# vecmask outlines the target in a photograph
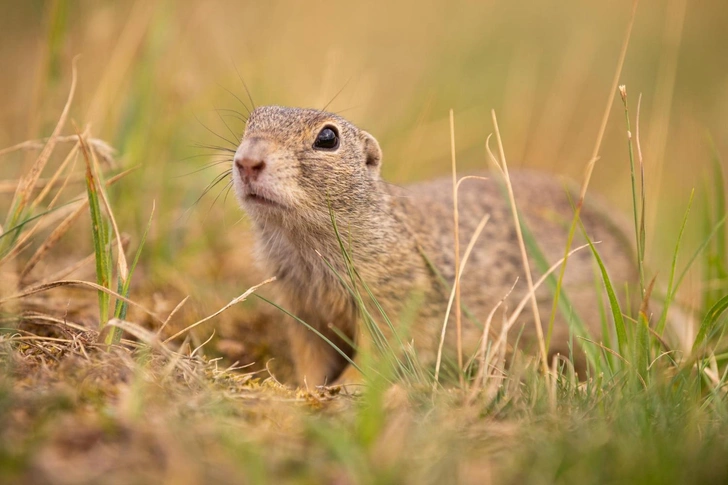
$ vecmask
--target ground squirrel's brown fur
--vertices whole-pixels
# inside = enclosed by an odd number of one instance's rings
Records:
[[[259,261],[277,278],[276,302],[327,336],[341,348],[354,353],[330,327],[335,326],[351,340],[361,339],[360,314],[354,299],[324,262],[326,258],[342,276],[347,274],[339,244],[332,227],[330,209],[334,213],[341,236],[352,255],[355,266],[393,322],[416,294],[422,299],[408,333],[422,362],[434,363],[449,292],[425,261],[424,252],[449,284],[454,280],[454,244],[451,178],[401,187],[389,185],[380,178],[382,155],[376,139],[339,116],[317,110],[268,106],[256,108],[248,120],[244,136],[233,163],[233,179],[237,196],[256,228]],[[481,321],[520,278],[509,298],[510,309],[528,292],[510,209],[494,175],[488,180],[467,180],[460,186],[459,199],[461,254],[483,214],[491,216],[471,255],[461,280],[462,304]],[[530,172],[511,174],[517,204],[550,264],[563,257],[572,210],[563,183],[552,176]],[[312,385],[332,383],[348,364],[328,343],[292,319],[288,327],[291,351],[299,381]],[[635,279],[629,244],[605,214],[588,205],[582,210],[582,219],[592,240],[601,241],[600,249],[616,288]],[[594,263],[588,249],[570,257],[564,284],[578,314],[598,336],[601,323],[595,289]],[[520,348],[534,348],[535,332],[532,311],[524,310],[514,334],[524,325]],[[568,326],[562,314],[558,316],[550,350],[568,354]],[[473,353],[482,332],[469,320],[463,317],[463,348],[466,356]],[[553,298],[545,288],[537,294],[544,326],[548,319]],[[452,357],[455,347],[455,324],[449,322],[445,350]],[[575,353],[578,358],[583,354],[576,343]],[[534,279],[539,274],[531,263]]]

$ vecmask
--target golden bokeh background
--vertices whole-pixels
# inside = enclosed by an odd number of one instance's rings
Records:
[[[594,147],[632,9],[632,1],[420,1],[416,2],[176,1],[3,1],[0,13],[0,148],[50,135],[69,92],[72,60],[78,54],[78,86],[70,118],[117,149],[120,168],[141,167],[110,191],[120,226],[138,240],[155,201],[156,215],[136,290],[163,303],[168,292],[193,295],[195,312],[210,313],[255,282],[259,276],[250,264],[250,231],[232,197],[215,199],[222,184],[194,203],[224,164],[185,176],[220,156],[198,145],[225,145],[221,138],[241,137],[243,125],[230,110],[246,113],[238,98],[248,103],[243,78],[255,103],[315,107],[335,110],[378,137],[384,151],[384,176],[397,184],[448,173],[450,166],[448,112],[454,110],[458,164],[463,171],[487,166],[484,144],[493,129],[489,110],[496,111],[510,167],[535,167],[580,179]],[[640,93],[640,136],[647,182],[648,262],[657,272],[666,269],[692,187],[696,189],[696,204],[701,203],[714,152],[728,154],[728,7],[723,0],[654,0],[640,4],[620,81],[627,86],[633,132]],[[625,110],[616,96],[591,185],[621,212],[631,213]],[[15,180],[31,160],[26,154],[15,153],[0,160],[0,174],[4,180]],[[91,247],[85,220],[63,248],[71,257],[87,255]],[[701,216],[693,215],[688,242],[695,248]],[[0,203],[8,204],[12,193],[2,193]]]

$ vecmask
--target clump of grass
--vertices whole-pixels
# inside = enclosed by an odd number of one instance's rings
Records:
[[[109,158],[109,151],[104,143],[90,138],[87,133],[76,130],[76,136],[64,137],[60,134],[66,124],[76,88],[76,67],[74,62],[70,93],[55,129],[43,145],[37,158],[19,182],[8,212],[5,225],[6,229],[0,236],[0,264],[7,269],[17,260],[18,255],[29,247],[40,230],[52,228],[51,232],[39,246],[21,270],[17,271],[17,282],[23,282],[37,263],[62,239],[87,206],[90,212],[97,280],[99,308],[99,331],[103,330],[108,322],[111,296],[117,296],[113,317],[123,319],[127,311],[131,277],[136,266],[146,236],[145,232],[131,268],[127,265],[121,236],[108,200],[98,158],[99,151],[104,158]],[[85,161],[86,197],[74,197],[68,202],[60,203],[62,195],[74,173],[75,161],[80,152]],[[23,289],[16,288],[0,297],[0,302],[6,302],[56,287],[84,283],[70,280],[40,281]],[[69,153],[39,191],[37,185],[58,143],[70,141],[74,143]],[[112,280],[113,275],[112,260],[116,248],[118,286],[116,293],[113,289]],[[107,343],[118,343],[121,337],[120,329],[114,329],[108,334]],[[25,148],[34,148],[37,144],[26,142],[3,152],[7,154]],[[58,209],[66,209],[69,213],[58,223],[57,215],[64,216]],[[108,182],[113,183],[129,172],[122,172]],[[50,195],[54,196],[43,207],[44,201]]]
[[[568,261],[568,257],[578,225],[580,214],[587,192],[595,165],[598,160],[602,142],[618,85],[628,48],[639,2],[634,0],[628,27],[625,34],[610,91],[591,158],[588,161],[578,201],[577,201],[565,249],[565,260],[558,278],[552,310],[549,321],[548,335],[551,335],[557,312],[566,268]]]
[[[518,355],[506,366],[507,331],[491,336],[492,312],[484,322],[478,354],[442,365],[454,372],[440,376],[422,366],[408,343],[408,320],[393,321],[377,303],[331,213],[332,228],[338,235],[343,265],[326,262],[361,308],[365,331],[371,333],[373,346],[361,351],[370,357],[355,362],[366,376],[367,390],[356,399],[333,388],[297,389],[279,384],[271,373],[251,371],[235,362],[223,364],[208,341],[191,344],[190,332],[251,295],[253,288],[208,317],[202,318],[163,340],[162,334],[188,299],[184,298],[164,318],[157,307],[150,311],[132,298],[131,278],[151,223],[147,223],[131,265],[127,269],[123,254],[134,238],[120,233],[116,223],[122,216],[107,190],[128,172],[111,176],[105,164],[109,149],[86,130],[64,136],[58,127],[47,140],[27,142],[0,152],[0,157],[19,149],[41,151],[12,200],[0,239],[1,283],[14,282],[0,297],[3,308],[0,343],[0,482],[130,483],[167,482],[208,483],[576,483],[727,482],[725,457],[728,452],[728,409],[725,404],[728,361],[725,332],[726,266],[724,182],[717,156],[700,215],[704,226],[699,246],[680,267],[685,234],[697,211],[691,198],[677,233],[662,309],[655,324],[648,320],[646,308],[622,308],[594,241],[586,240],[596,262],[598,284],[608,289],[602,338],[580,333],[573,318],[575,342],[590,354],[590,373],[582,382],[575,378],[569,357],[536,364]],[[703,271],[698,328],[685,350],[672,346],[669,330],[681,286],[694,263]],[[38,272],[66,237],[79,242],[71,227],[78,221],[91,222],[93,253],[52,274]],[[568,308],[568,297],[553,274],[578,248],[565,248],[565,257],[550,266],[544,259],[537,264],[544,277],[531,286],[548,285],[555,293],[554,312]],[[83,294],[39,301],[35,297],[73,285],[89,288],[95,314],[77,318],[66,307],[86,301]],[[638,265],[645,266],[644,208],[647,197],[632,195]],[[95,282],[67,279],[72,270],[97,262]],[[520,224],[525,251],[539,262],[538,245],[525,224]],[[46,175],[60,144],[72,144],[68,154],[50,175]],[[443,284],[452,296],[454,310],[473,320],[467,309],[455,303],[458,279]],[[504,328],[530,303],[531,292],[514,309]],[[133,306],[149,315],[149,321],[138,322],[126,311]],[[653,285],[642,275],[640,289],[645,300]],[[168,273],[157,282],[158,291],[174,284]],[[78,179],[87,183],[84,192],[68,194]],[[141,37],[138,20],[125,45]],[[61,52],[58,37],[54,36],[53,63]],[[637,164],[630,154],[631,178],[636,181]],[[469,258],[466,250],[456,270],[458,276]],[[147,113],[142,109],[130,119],[137,124]],[[142,82],[141,95],[153,91],[150,82]],[[593,169],[605,124],[589,167]],[[147,19],[142,2],[135,18]],[[86,170],[73,170],[79,161]],[[519,218],[515,200],[512,215]]]
[[[434,373],[422,367],[407,341],[406,325],[391,321],[373,296],[373,292],[356,269],[355,260],[332,212],[330,221],[339,241],[344,266],[325,261],[360,307],[366,331],[371,333],[373,345],[361,368],[370,387],[356,399],[331,388],[300,390],[280,385],[271,374],[248,372],[234,364],[220,367],[220,360],[205,356],[205,345],[193,349],[184,344],[175,350],[158,336],[177,308],[152,331],[122,318],[110,318],[107,326],[123,330],[128,337],[110,345],[98,341],[98,334],[57,320],[49,325],[62,337],[48,337],[24,330],[0,334],[0,351],[6,371],[0,379],[0,419],[6,431],[0,439],[0,475],[17,480],[63,474],[72,481],[87,482],[102,476],[121,481],[176,479],[218,483],[339,480],[382,483],[421,483],[502,481],[581,482],[588,476],[594,480],[642,483],[647,479],[720,481],[726,478],[722,461],[727,449],[728,415],[724,406],[727,362],[721,315],[728,305],[724,297],[706,311],[691,354],[682,358],[673,350],[656,350],[657,336],[646,350],[638,341],[618,303],[615,288],[608,292],[616,343],[589,344],[614,358],[599,360],[586,381],[578,382],[564,360],[549,362],[548,371],[516,360],[504,367],[506,331],[492,340],[488,329],[492,315],[487,318],[473,374],[459,370],[467,386],[460,388],[456,377],[433,389]],[[108,236],[103,251],[94,252],[94,257],[109,258],[115,231],[99,188],[106,183],[92,173],[98,216]],[[529,305],[532,294],[564,261],[553,263],[511,314],[511,319]],[[588,239],[603,286],[612,286],[593,242]],[[32,430],[17,410],[31,410]],[[210,320],[206,318],[192,324],[172,339]],[[682,277],[677,276],[667,293],[673,296]],[[701,248],[706,248],[716,230],[713,226]],[[469,257],[467,249],[460,263],[461,272]],[[47,386],[50,381],[63,381],[63,386]],[[114,293],[128,296],[128,286]],[[29,390],[46,387],[44,395]],[[95,170],[92,156],[86,169]],[[685,274],[673,266],[672,275]],[[688,262],[699,260],[700,251]]]

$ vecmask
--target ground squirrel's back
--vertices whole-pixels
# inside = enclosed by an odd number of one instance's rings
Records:
[[[511,292],[506,302],[510,311],[527,293],[527,283],[513,217],[501,177],[495,173],[484,173],[488,180],[476,179],[463,181],[458,196],[461,257],[477,225],[486,213],[489,218],[471,253],[461,279],[462,303],[482,321],[498,301]],[[546,173],[522,171],[510,175],[520,215],[550,265],[563,258],[573,211],[569,196],[573,201],[578,195],[570,184]],[[410,226],[430,258],[447,281],[452,282],[455,276],[452,186],[452,179],[440,179],[403,188],[400,204]],[[636,280],[637,274],[632,259],[630,243],[624,234],[622,224],[615,222],[599,205],[592,202],[584,207],[581,217],[590,238],[595,241],[602,258],[606,261],[613,284],[620,289]],[[601,319],[597,296],[602,287],[601,280],[596,278],[596,268],[590,249],[584,248],[569,258],[563,285],[577,315],[585,322],[593,335],[601,335]],[[555,324],[551,352],[569,356],[569,333],[568,316],[560,313]],[[529,305],[523,312],[513,333],[518,334],[523,324],[523,336],[520,346],[536,352],[533,316]],[[553,303],[553,294],[543,284],[536,294],[545,335]],[[479,331],[470,325],[465,328],[465,349],[471,353]],[[529,250],[529,264],[534,282],[541,276],[538,263]],[[587,242],[579,233],[571,248],[577,248]],[[583,365],[583,356],[577,345],[574,359]],[[493,324],[499,329],[500,318],[496,317]],[[454,335],[450,335],[450,347],[454,346]]]
[[[233,180],[238,198],[256,226],[259,262],[278,278],[276,302],[311,325],[354,358],[347,339],[363,344],[359,310],[354,299],[326,263],[331,263],[339,274],[347,273],[331,221],[332,212],[359,272],[372,290],[376,299],[394,322],[414,299],[421,302],[408,333],[425,365],[434,361],[449,293],[448,287],[454,280],[454,247],[452,185],[450,178],[398,188],[380,179],[381,152],[375,138],[337,115],[315,110],[268,106],[253,110],[233,163]],[[461,254],[480,219],[487,213],[491,217],[473,250],[461,280],[463,304],[480,322],[516,284],[507,301],[510,310],[528,291],[511,212],[496,176],[485,180],[475,179],[462,182],[459,196]],[[563,183],[546,174],[523,172],[511,176],[518,207],[550,265],[563,256],[572,209]],[[335,381],[346,368],[346,360],[318,336],[292,320],[287,323],[292,355],[300,383],[319,384]],[[599,249],[608,266],[615,286],[636,279],[629,244],[608,216],[587,203],[581,216],[590,238],[600,242]],[[587,249],[571,257],[567,268],[565,287],[576,311],[591,330],[601,331],[593,260]],[[513,333],[517,334],[523,325],[521,347],[533,347],[535,334],[532,312],[524,310]],[[568,324],[563,313],[557,318],[551,350],[568,353]],[[474,351],[482,330],[466,318],[463,324],[463,350],[469,354]],[[543,288],[537,295],[543,323],[548,322],[552,296]],[[451,356],[455,347],[454,324],[448,326],[446,352]],[[540,275],[536,262],[530,261],[534,279]],[[576,347],[577,361],[583,355]]]

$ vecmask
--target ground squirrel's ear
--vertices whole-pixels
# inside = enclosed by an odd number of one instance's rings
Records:
[[[380,147],[376,139],[370,134],[364,131],[361,132],[364,147],[364,151],[366,158],[366,163],[367,167],[378,172],[381,164],[382,154]]]

